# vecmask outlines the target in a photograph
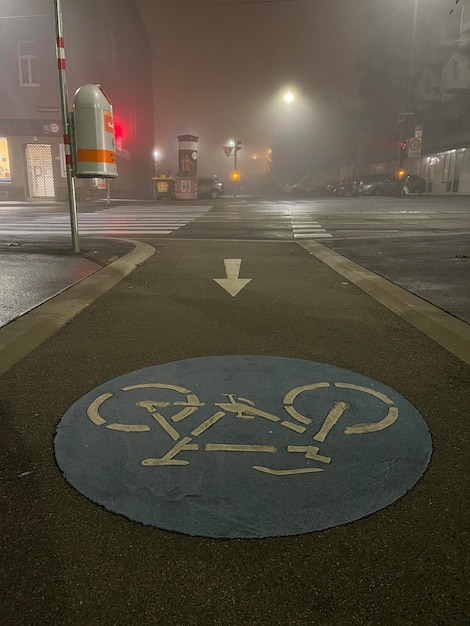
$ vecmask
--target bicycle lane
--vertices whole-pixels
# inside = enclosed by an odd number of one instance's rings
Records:
[[[424,617],[463,619],[462,555],[464,450],[455,439],[464,440],[469,367],[294,243],[190,242],[156,241],[156,254],[0,378],[6,439],[9,528],[4,534],[12,612],[21,606],[23,614],[94,623],[126,622],[137,614],[143,623],[203,623],[207,618],[229,624],[311,623],[314,618],[336,624],[385,620],[413,623]],[[13,564],[24,563],[21,573]]]

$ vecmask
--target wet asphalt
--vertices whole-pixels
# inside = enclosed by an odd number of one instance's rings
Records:
[[[0,329],[0,379],[2,527],[2,617],[4,624],[149,625],[340,625],[361,624],[440,625],[469,623],[468,580],[468,418],[470,410],[470,365],[408,322],[409,301],[392,311],[340,273],[309,250],[292,242],[251,242],[158,240],[119,251],[118,258],[24,317]],[[68,485],[56,463],[53,446],[57,425],[68,408],[85,394],[110,379],[144,367],[196,357],[243,354],[286,357],[328,364],[368,376],[396,390],[421,413],[432,436],[433,452],[429,466],[415,486],[391,505],[357,521],[318,532],[261,539],[214,539],[171,532],[133,522],[94,503]],[[241,276],[252,281],[234,298],[213,281],[223,275],[223,259],[242,259]],[[468,342],[468,325],[461,323],[461,343]],[[379,287],[387,293],[386,280]]]

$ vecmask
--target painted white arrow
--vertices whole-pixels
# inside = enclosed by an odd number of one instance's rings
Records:
[[[241,264],[241,259],[224,259],[224,262],[227,278],[213,279],[223,288],[234,298],[252,279],[242,279],[238,278]]]

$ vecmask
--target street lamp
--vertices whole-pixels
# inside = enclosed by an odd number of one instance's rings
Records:
[[[294,94],[290,91],[287,91],[283,96],[283,100],[288,104],[292,103],[295,99],[295,98]]]

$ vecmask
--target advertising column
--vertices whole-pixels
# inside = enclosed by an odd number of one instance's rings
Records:
[[[198,148],[198,137],[193,135],[178,135],[178,171],[175,178],[176,186],[176,190],[175,194],[177,199],[197,199],[197,170]]]

